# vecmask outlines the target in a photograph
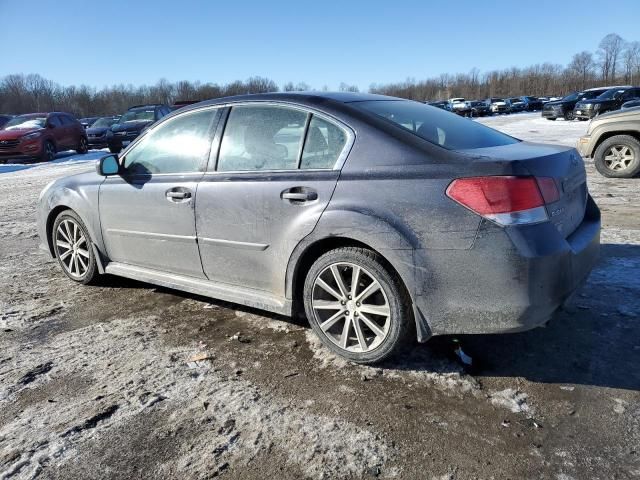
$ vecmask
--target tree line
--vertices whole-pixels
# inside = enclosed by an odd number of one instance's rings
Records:
[[[603,38],[595,52],[583,51],[575,54],[568,65],[545,63],[522,68],[513,68],[483,72],[474,67],[468,73],[446,74],[423,80],[408,79],[401,83],[372,84],[368,91],[422,101],[447,99],[452,97],[479,98],[527,95],[561,95],[577,90],[606,85],[640,83],[640,41],[628,42],[612,32]],[[68,111],[79,117],[94,115],[109,115],[122,113],[132,105],[152,103],[170,104],[182,100],[202,100],[249,93],[314,90],[304,82],[288,82],[280,88],[273,80],[258,76],[225,84],[182,81],[173,83],[163,79],[150,86],[116,85],[100,89],[85,85],[75,86],[62,86],[37,74],[11,74],[0,79],[0,113],[16,114],[47,111]],[[358,86],[342,83],[338,86],[340,91],[358,91]],[[321,90],[329,90],[325,85]]]

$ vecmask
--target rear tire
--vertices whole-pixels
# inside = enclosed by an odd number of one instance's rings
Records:
[[[564,120],[567,121],[571,121],[575,119],[575,115],[574,115],[573,111],[569,111],[564,113]]]
[[[627,135],[616,135],[605,140],[598,146],[594,154],[594,164],[599,173],[610,178],[632,178],[640,173],[640,142],[634,137]]]
[[[410,344],[413,321],[411,302],[400,280],[379,255],[365,248],[343,247],[328,252],[317,259],[308,272],[304,286],[303,297],[306,314],[312,328],[325,346],[338,355],[350,361],[363,364],[377,363],[396,355]]]
[[[56,257],[64,273],[73,281],[84,284],[95,283],[99,275],[92,241],[84,224],[78,215],[71,210],[65,210],[59,214],[54,223],[51,235],[51,239]]]

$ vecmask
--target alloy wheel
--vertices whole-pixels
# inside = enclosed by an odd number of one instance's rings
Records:
[[[610,170],[618,172],[625,170],[632,164],[635,158],[634,152],[629,146],[617,144],[612,146],[605,151],[604,160],[605,166]]]
[[[55,236],[55,246],[58,257],[63,267],[70,276],[75,279],[82,279],[86,274],[90,265],[90,258],[89,245],[82,229],[74,220],[66,218],[58,225]]]
[[[47,161],[52,161],[55,157],[55,149],[52,143],[48,141],[45,145],[45,154]]]
[[[391,323],[391,309],[386,295],[380,283],[371,272],[360,266],[352,263],[341,262],[329,265],[315,278],[312,294],[312,306],[315,317],[321,330],[328,339],[341,349],[359,353],[368,352],[378,347],[388,335]]]

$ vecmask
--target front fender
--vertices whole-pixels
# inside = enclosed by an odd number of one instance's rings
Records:
[[[54,184],[41,200],[39,208],[39,231],[50,252],[53,254],[53,246],[49,237],[48,233],[58,213],[64,209],[71,209],[79,216],[86,227],[93,243],[102,256],[105,252],[98,212],[98,199],[99,185],[85,185],[81,184],[58,186]]]

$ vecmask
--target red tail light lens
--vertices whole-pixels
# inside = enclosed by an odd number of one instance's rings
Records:
[[[510,176],[490,176],[488,177],[473,177],[456,179],[448,187],[446,193],[449,197],[467,208],[484,217],[503,225],[538,223],[548,219],[545,204],[558,200],[559,194],[553,178],[520,177]]]

